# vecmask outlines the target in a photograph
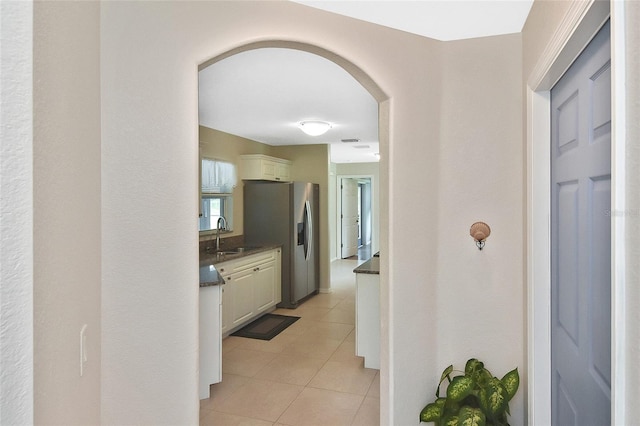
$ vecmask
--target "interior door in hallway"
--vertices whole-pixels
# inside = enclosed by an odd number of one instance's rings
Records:
[[[551,341],[552,393],[551,397],[552,421],[554,426],[577,425],[609,425],[611,421],[611,330],[611,246],[610,219],[611,197],[611,83],[609,23],[607,23],[551,91]]]
[[[358,184],[356,179],[348,178],[341,179],[341,258],[347,258],[357,254],[358,244],[359,218],[358,213]]]

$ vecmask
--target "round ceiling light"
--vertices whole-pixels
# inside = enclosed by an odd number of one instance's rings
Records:
[[[332,127],[331,123],[326,122],[322,121],[303,121],[299,123],[299,127],[302,131],[308,135],[313,136],[319,136],[325,133]]]

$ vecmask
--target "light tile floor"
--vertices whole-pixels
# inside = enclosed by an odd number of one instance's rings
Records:
[[[299,320],[270,341],[262,341],[231,336],[223,340],[223,382],[211,386],[211,397],[200,402],[200,426],[265,425],[280,426],[379,425],[379,370],[364,368],[362,358],[355,356],[355,275],[352,271],[362,260],[338,260],[331,264],[332,294],[317,294],[294,310],[280,309],[274,313],[301,316]]]

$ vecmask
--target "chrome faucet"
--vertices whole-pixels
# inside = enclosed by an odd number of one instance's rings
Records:
[[[216,251],[220,251],[220,231],[221,229],[226,230],[227,224],[227,223],[226,219],[222,216],[221,215],[217,221],[216,230]]]

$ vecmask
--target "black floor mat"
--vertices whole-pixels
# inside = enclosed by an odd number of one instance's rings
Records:
[[[288,316],[273,314],[267,314],[250,323],[239,330],[231,334],[233,336],[243,337],[264,340],[270,340],[288,327],[301,317]]]

